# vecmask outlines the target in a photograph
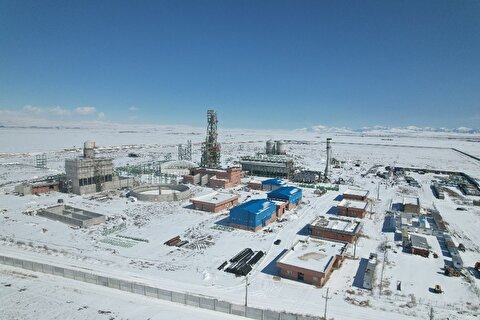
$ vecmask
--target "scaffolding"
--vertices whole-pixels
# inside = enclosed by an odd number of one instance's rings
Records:
[[[191,140],[188,140],[187,142],[187,146],[185,147],[181,144],[178,145],[178,160],[183,160],[192,161],[192,144]]]
[[[40,155],[36,155],[36,159],[35,166],[37,168],[41,168],[46,169],[47,167],[47,157],[46,153],[44,153]]]
[[[220,168],[220,145],[217,140],[218,135],[217,132],[217,125],[218,121],[216,112],[213,110],[207,110],[207,134],[205,142],[202,143],[202,149],[201,166],[209,168]]]

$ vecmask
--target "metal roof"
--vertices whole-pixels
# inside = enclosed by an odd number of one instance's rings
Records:
[[[412,243],[412,247],[420,248],[422,249],[429,250],[430,248],[429,246],[426,238],[418,235],[412,234],[411,233],[410,238]]]
[[[266,199],[255,199],[241,204],[231,209],[231,211],[238,210],[242,210],[246,211],[250,213],[256,214],[260,213],[271,206],[276,206],[273,202]]]
[[[286,183],[283,180],[275,178],[271,178],[273,179],[269,179],[262,181],[262,185],[283,185]]]
[[[301,192],[301,189],[297,187],[293,186],[285,186],[287,187],[282,187],[268,193],[268,197],[270,198],[283,197],[289,197],[294,194]]]

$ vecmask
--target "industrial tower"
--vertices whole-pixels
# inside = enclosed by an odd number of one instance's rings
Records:
[[[330,169],[331,159],[331,146],[330,144],[332,139],[331,138],[327,138],[326,141],[326,166],[324,174],[325,179],[329,180],[328,179]]]
[[[218,121],[216,112],[213,110],[207,110],[207,134],[205,142],[202,143],[202,151],[201,166],[209,168],[220,168],[220,145],[217,141],[217,125]]]

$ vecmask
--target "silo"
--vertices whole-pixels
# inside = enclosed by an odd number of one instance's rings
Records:
[[[272,140],[268,140],[266,143],[266,154],[275,154],[275,144]]]
[[[93,141],[88,141],[84,142],[84,157],[87,158],[94,158],[95,153],[94,150],[95,146],[95,142]]]
[[[276,153],[277,155],[286,154],[286,146],[284,141],[280,140],[278,141],[276,141]]]

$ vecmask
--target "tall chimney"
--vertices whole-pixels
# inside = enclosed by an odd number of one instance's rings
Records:
[[[330,143],[332,139],[331,138],[327,138],[326,141],[326,155],[327,157],[326,162],[326,166],[324,174],[325,178],[328,179],[330,167],[331,159],[331,147]]]

